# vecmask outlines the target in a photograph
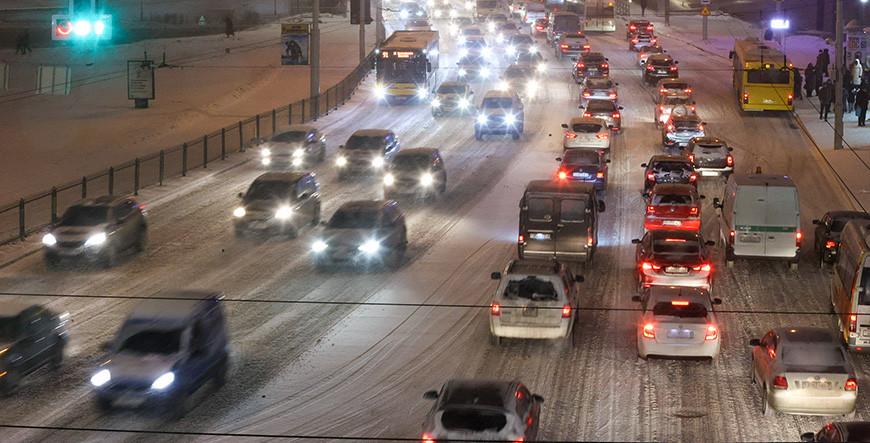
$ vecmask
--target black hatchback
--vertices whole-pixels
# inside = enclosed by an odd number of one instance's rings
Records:
[[[23,377],[45,366],[56,368],[60,367],[68,339],[66,328],[68,314],[57,314],[39,305],[5,300],[0,306],[0,394],[9,395],[17,390]]]
[[[640,165],[645,169],[644,187],[642,193],[645,195],[649,194],[653,186],[660,183],[679,184],[691,184],[697,188],[697,180],[698,176],[694,169],[693,163],[687,158],[682,156],[653,155],[648,162]]]

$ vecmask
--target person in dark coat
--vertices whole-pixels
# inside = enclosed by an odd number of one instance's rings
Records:
[[[234,23],[233,22],[232,18],[228,15],[224,17],[225,29],[225,33],[227,38],[231,37],[235,37]]]
[[[868,102],[870,102],[870,93],[868,93],[866,86],[861,86],[858,90],[855,101],[855,106],[858,111],[858,126],[862,127],[866,126],[865,123],[868,105]]]
[[[817,76],[822,73],[822,76],[828,75],[828,68],[830,64],[830,57],[827,51],[827,49],[823,50],[820,49],[816,59],[816,70]]]
[[[798,68],[793,68],[794,76],[794,82],[793,95],[795,99],[802,100],[802,81],[803,79]]]
[[[820,120],[823,119],[827,122],[829,113],[834,99],[834,87],[832,81],[828,78],[818,91],[818,95],[820,104]]]
[[[809,63],[804,71],[804,87],[806,94],[807,98],[812,97],[815,90],[816,79],[815,68],[813,64]]]
[[[30,46],[30,38],[29,29],[24,29],[19,35],[16,40],[16,55],[18,54],[25,55],[33,51]]]

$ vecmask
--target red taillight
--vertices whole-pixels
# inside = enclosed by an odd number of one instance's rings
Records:
[[[688,94],[692,93],[692,89],[691,88],[688,88],[684,89],[684,92],[688,93]]]
[[[588,228],[587,231],[587,237],[586,246],[591,248],[594,244],[594,240],[592,235],[591,228]]]
[[[736,237],[736,232],[733,230],[729,232],[729,236],[732,240],[733,239]]]
[[[668,132],[673,132],[675,130],[675,126],[673,124],[669,124],[667,127]]]
[[[435,443],[435,439],[432,435],[427,433],[423,433],[421,439],[422,443]]]
[[[783,376],[775,376],[773,380],[773,388],[776,389],[788,389],[788,383],[785,377]]]
[[[575,139],[577,136],[577,134],[573,132],[566,132],[565,135],[566,138],[569,139]]]
[[[647,174],[647,180],[650,181],[655,181],[655,174],[651,172]]]
[[[690,210],[690,214],[693,215],[698,215],[699,211],[699,208],[697,207],[691,207]]]
[[[744,93],[743,96],[743,104],[748,104],[749,102],[749,93]]]
[[[646,31],[652,32],[654,28],[653,29],[653,25],[648,25],[646,29],[648,30]]]
[[[695,155],[693,154],[689,154],[688,158],[689,160],[690,161],[694,163],[695,159]]]
[[[654,324],[652,323],[648,323],[644,325],[642,333],[644,338],[655,339],[655,335]]]
[[[857,315],[853,314],[850,314],[849,319],[849,332],[853,333],[858,331],[857,330]]]
[[[632,43],[636,44],[636,42],[637,44],[639,40],[637,38],[633,38],[635,39],[632,39]]]
[[[632,31],[634,31],[638,28],[634,25],[630,25],[632,26],[629,26],[629,30]]]
[[[698,131],[704,131],[704,126],[701,124],[699,124],[697,128]]]
[[[609,68],[609,64],[605,63],[603,64],[601,64],[600,67],[602,69],[607,69]]]
[[[694,172],[690,174],[689,179],[690,182],[694,182],[697,181],[698,175]]]
[[[492,303],[491,306],[491,315],[494,316],[500,316],[501,308],[499,304],[497,303]]]
[[[787,99],[787,103],[788,105],[792,105],[793,101],[793,94],[788,94]]]
[[[690,105],[690,110],[694,113],[696,111],[696,107],[697,106],[693,105],[691,107]]]
[[[858,386],[857,381],[855,378],[849,377],[851,378],[848,378],[844,385],[844,390],[847,391],[857,391]]]
[[[660,270],[661,266],[648,261],[643,261],[645,262],[642,262],[641,266],[643,270]]]
[[[655,206],[651,205],[647,205],[646,209],[646,213],[649,214],[653,214],[655,211]]]
[[[705,336],[705,340],[714,340],[718,338],[718,330],[716,326],[712,325],[708,325],[706,331]]]
[[[583,115],[585,117],[592,117],[592,114],[589,112],[584,112]]]
[[[524,438],[525,437],[520,437],[515,440],[514,439],[514,443],[523,443],[525,441]],[[531,421],[531,418],[530,419]]]
[[[69,21],[58,22],[55,29],[57,34],[61,36],[68,36],[72,31],[72,23],[73,22]]]
[[[667,89],[666,88],[662,88],[659,90],[660,94],[663,94],[667,92]]]
[[[606,133],[602,133],[600,134],[596,134],[596,138],[600,140],[605,140],[609,137],[608,136]]]
[[[520,234],[519,236],[518,234],[518,243],[524,243],[524,235]]]
[[[584,97],[590,97],[591,95],[592,94],[588,91],[584,91],[583,94]]]
[[[614,93],[610,93],[609,96],[610,99],[614,99],[618,96]]]
[[[569,47],[569,45],[567,44],[560,44],[560,48],[564,49],[568,49]]]
[[[652,38],[650,41],[651,44],[654,45],[657,43],[657,39],[656,38]]]
[[[832,249],[836,247],[837,247],[837,242],[831,240],[827,240],[829,241],[826,241],[825,246],[828,249]]]
[[[701,266],[701,271],[704,272],[710,272],[712,269],[712,265],[708,263],[706,263]]]
[[[611,116],[615,119],[619,119],[620,118],[620,114],[617,112],[613,112]]]
[[[733,167],[734,163],[733,155],[729,154],[726,157],[726,165],[730,167]]]
[[[653,71],[655,70],[654,66],[650,65],[649,66],[648,64],[646,69],[649,71]]]
[[[572,308],[569,304],[565,304],[562,309],[562,318],[571,318]]]
[[[802,240],[803,236],[801,231],[799,229],[795,234],[795,243],[797,247],[800,247]]]
[[[604,178],[605,175],[603,171],[599,171],[596,173],[596,177],[600,179]]]
[[[541,31],[545,28],[542,26],[536,26],[536,28],[535,26],[536,30]]]
[[[558,171],[558,178],[561,180],[565,180],[567,177],[567,172],[563,170],[559,170],[561,171]]]
[[[585,69],[585,63],[577,63],[576,66],[577,69]]]
[[[679,69],[677,68],[679,67],[671,65],[673,66],[669,66],[671,67],[669,68],[671,72],[675,72]]]
[[[591,48],[591,46],[587,44],[585,44],[584,46],[583,44],[583,49],[586,50],[590,50]]]

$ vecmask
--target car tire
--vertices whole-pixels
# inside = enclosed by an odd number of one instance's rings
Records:
[[[62,339],[58,338],[57,339],[55,346],[52,350],[52,354],[48,364],[51,370],[58,370],[62,366],[64,355],[64,343]]]
[[[502,342],[501,336],[497,336],[491,333],[490,334],[490,343],[494,346],[500,346]]]
[[[769,405],[768,396],[768,389],[765,383],[762,387],[762,415],[766,417],[771,417],[775,415],[775,410]]]
[[[136,252],[141,253],[145,252],[147,248],[148,238],[147,229],[145,225],[141,225],[138,232],[135,244],[135,248]]]

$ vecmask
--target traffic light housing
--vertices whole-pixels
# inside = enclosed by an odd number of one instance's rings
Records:
[[[52,16],[52,40],[57,41],[82,41],[105,40],[111,40],[113,31],[112,22],[112,16],[108,14],[80,15],[74,17],[66,14],[58,14]]]
[[[373,21],[371,13],[371,0],[351,0],[349,4],[350,12],[350,24],[360,24],[360,2],[365,1],[364,5],[365,13],[365,24],[371,24]]]

